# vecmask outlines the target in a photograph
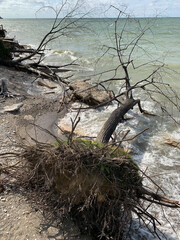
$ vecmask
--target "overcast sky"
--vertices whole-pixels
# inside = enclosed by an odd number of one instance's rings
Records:
[[[92,10],[89,17],[117,17],[117,12],[112,9],[105,11],[111,4],[118,7],[122,9],[126,6],[127,7],[126,11],[136,17],[152,17],[156,16],[165,17],[180,17],[180,0],[80,0],[82,4],[80,9],[85,12],[86,11]],[[26,18],[43,17],[45,18],[54,17],[53,12],[48,9],[44,9],[37,13],[36,13],[39,8],[46,6],[52,6],[56,8],[60,7],[62,0],[0,0],[0,15],[4,18]],[[76,0],[68,0],[69,4],[64,8],[64,12],[71,8]]]

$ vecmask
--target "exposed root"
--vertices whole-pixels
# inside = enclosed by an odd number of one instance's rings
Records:
[[[144,202],[150,202],[174,208],[180,207],[179,202],[169,200],[157,194],[145,189],[142,183],[142,174],[138,167],[126,153],[120,148],[114,151],[113,147],[106,147],[97,143],[87,140],[76,139],[69,143],[58,141],[57,146],[53,146],[49,144],[44,144],[38,143],[32,147],[24,146],[24,150],[20,158],[27,164],[27,171],[23,174],[29,184],[37,187],[44,185],[48,189],[55,188],[58,193],[61,200],[68,209],[70,213],[79,225],[81,231],[90,234],[95,239],[115,239],[113,240],[125,239],[129,231],[132,219],[132,213],[136,214],[140,220],[146,224],[147,219],[152,225],[154,230],[153,233],[158,236],[156,231],[157,219],[149,213],[147,208],[145,207]]]

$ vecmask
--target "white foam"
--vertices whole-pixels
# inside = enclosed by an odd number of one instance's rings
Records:
[[[133,117],[133,119],[120,124],[117,128],[116,132],[119,132],[119,138],[121,138],[127,130],[130,130],[129,138],[135,135],[139,132],[148,127],[150,129],[132,141],[123,143],[124,146],[133,149],[133,157],[140,165],[143,170],[147,169],[147,174],[153,178],[155,182],[165,190],[166,197],[180,201],[180,195],[179,197],[180,189],[180,149],[165,145],[164,142],[164,136],[168,136],[180,141],[180,128],[175,126],[173,122],[165,119],[164,120],[160,117],[155,117],[143,115],[139,113],[138,108],[134,112],[130,111],[128,116]],[[80,115],[81,120],[79,124],[91,136],[97,136],[97,134],[108,117],[116,107],[116,105],[112,105],[102,109],[101,111],[92,109],[87,111],[81,112]],[[177,211],[170,209],[164,209],[165,213],[168,217],[168,220],[172,223],[176,233],[174,232],[162,213],[161,207],[157,206],[152,206],[149,211],[153,213],[162,224],[159,228],[162,232],[166,234],[167,239],[180,239],[180,215]],[[159,239],[149,234],[150,233],[144,228],[142,228],[140,232],[134,231],[134,236],[132,232],[132,239],[144,239],[143,236],[150,240]],[[155,113],[154,104],[148,101],[144,103],[144,104],[151,113],[152,109]],[[66,119],[69,123],[71,117],[73,120],[77,112],[72,111],[66,115]],[[155,186],[146,179],[143,183],[155,190]],[[75,103],[71,108],[76,108],[80,107],[80,104]],[[86,105],[83,105],[84,108]]]

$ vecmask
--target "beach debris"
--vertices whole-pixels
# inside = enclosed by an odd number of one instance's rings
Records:
[[[93,106],[100,105],[98,104],[109,102],[111,98],[110,94],[102,90],[100,90],[89,83],[78,79],[69,84],[69,88],[74,91],[73,92],[74,96],[79,100],[89,105]]]
[[[14,104],[9,106],[5,106],[0,112],[0,113],[4,113],[9,112],[14,113],[18,112],[23,105],[23,103],[16,103],[18,104]]]
[[[165,141],[163,142],[166,144],[180,149],[180,141],[178,141],[172,138],[167,136],[168,137],[164,137]]]
[[[57,88],[58,84],[47,79],[38,78],[37,80],[36,80],[39,86],[43,86],[49,88],[49,89],[53,89]]]
[[[0,39],[0,64],[5,66],[18,68],[19,71],[24,71],[38,75],[38,77],[40,77],[48,79],[66,84],[68,83],[67,79],[73,76],[72,72],[70,76],[63,77],[65,76],[61,77],[56,73],[60,72],[62,73],[71,72],[72,70],[66,68],[71,66],[78,65],[73,61],[68,64],[57,66],[42,64],[43,56],[45,55],[44,50],[45,52],[44,46],[48,43],[44,43],[46,42],[48,37],[50,33],[47,34],[47,35],[42,41],[37,49],[33,49],[29,46],[25,45],[21,45],[13,38],[5,38],[5,35],[3,34],[4,37]],[[3,32],[6,32],[2,25],[1,27]],[[50,85],[48,84],[47,88]]]
[[[49,92],[45,92],[43,93],[47,95],[51,94],[55,94],[57,92],[53,91],[47,91]]]

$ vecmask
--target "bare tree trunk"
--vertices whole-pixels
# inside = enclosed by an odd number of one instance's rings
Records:
[[[111,136],[115,130],[118,124],[123,118],[126,113],[131,109],[133,109],[134,105],[136,105],[139,101],[140,100],[135,100],[132,98],[130,98],[125,101],[122,106],[119,107],[113,111],[108,119],[103,126],[98,135],[96,139],[96,141],[100,142],[101,143],[108,143]]]
[[[8,89],[7,84],[5,79],[2,79],[0,85],[0,95],[2,95],[8,92]]]

